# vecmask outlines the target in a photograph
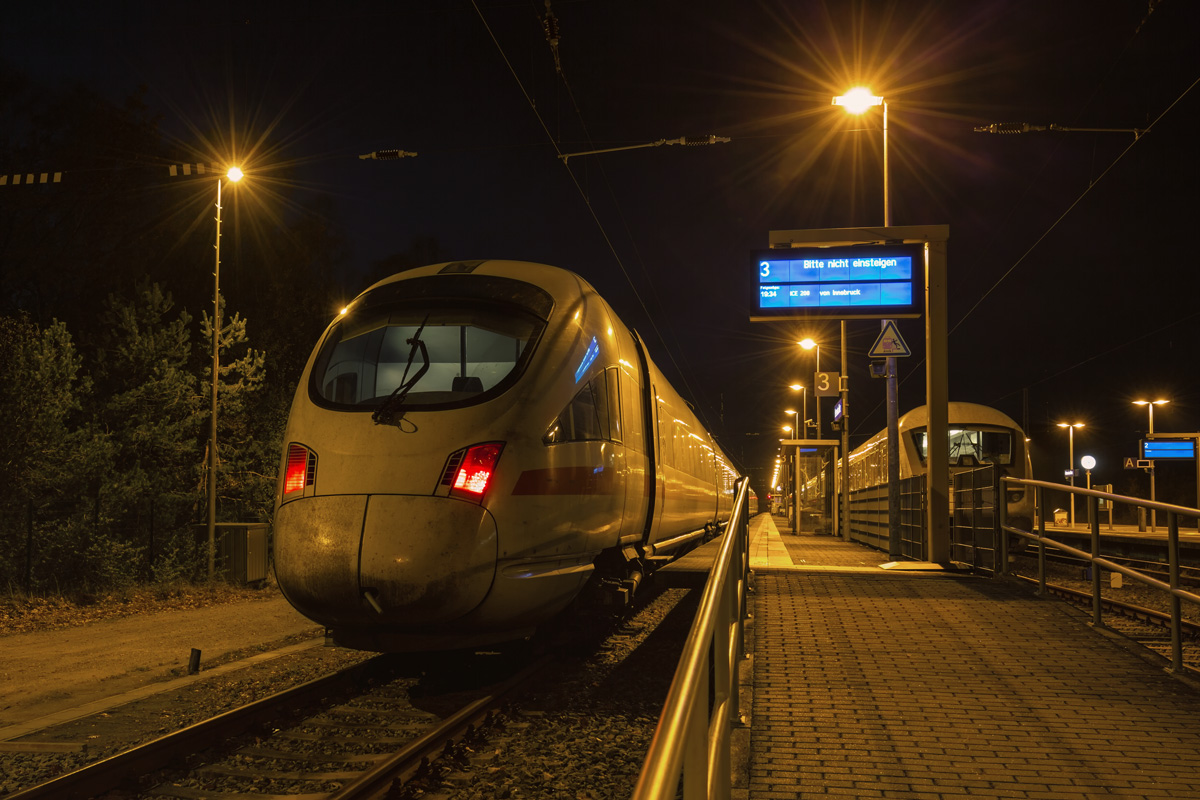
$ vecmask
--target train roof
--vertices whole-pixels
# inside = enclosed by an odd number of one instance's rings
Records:
[[[522,281],[538,286],[556,298],[573,297],[586,293],[596,293],[594,288],[583,277],[567,269],[541,263],[498,259],[483,259],[445,262],[407,269],[381,280],[364,290],[364,294],[382,286],[419,277],[439,275],[470,275],[503,277]]]
[[[1019,425],[1010,417],[997,409],[980,404],[965,402],[949,402],[948,407],[948,420],[950,424],[970,423],[1020,429]],[[899,428],[903,430],[926,427],[928,423],[928,407],[923,405],[910,410],[899,418]]]

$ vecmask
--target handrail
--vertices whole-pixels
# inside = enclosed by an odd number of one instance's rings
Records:
[[[1084,559],[1091,564],[1093,625],[1103,627],[1101,611],[1101,584],[1099,567],[1119,573],[1143,584],[1169,593],[1172,663],[1171,672],[1186,671],[1182,653],[1181,599],[1200,606],[1200,595],[1180,589],[1179,516],[1200,518],[1200,510],[1049,482],[1005,476],[1001,480],[1006,484],[1027,486],[1034,488],[1037,530],[1027,532],[1007,524],[1006,503],[999,503],[1001,530],[1035,542],[1038,547],[1038,594],[1046,594],[1045,549],[1047,543],[1075,557]],[[1164,582],[1100,556],[1099,499],[1167,512],[1168,582]],[[1043,488],[1083,495],[1087,498],[1091,553],[1086,552],[1046,536],[1046,509],[1043,499]],[[1001,535],[1001,571],[1007,560],[1007,537]]]
[[[1064,484],[1032,479],[1020,479],[1007,476],[1003,478],[1005,482],[1074,493],[1084,496],[1141,506],[1146,508],[1168,512],[1173,512],[1183,516],[1200,517],[1200,509],[1193,508],[1109,493],[1098,490],[1079,487],[1072,487]]]
[[[739,482],[734,507],[726,527],[724,539],[706,583],[696,617],[685,645],[632,797],[636,800],[665,800],[675,798],[682,772],[684,800],[730,797],[731,756],[729,742],[732,722],[738,719],[738,664],[743,653],[743,630],[748,569],[748,522],[746,515],[749,481],[743,477]],[[708,710],[710,683],[712,687],[712,708]],[[713,669],[710,676],[710,652]]]

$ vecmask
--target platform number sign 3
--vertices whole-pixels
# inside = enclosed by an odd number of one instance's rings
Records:
[[[813,384],[815,396],[821,397],[828,396],[837,396],[840,392],[838,379],[840,374],[832,372],[815,372]]]

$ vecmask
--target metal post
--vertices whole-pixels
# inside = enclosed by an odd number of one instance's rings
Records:
[[[1178,515],[1173,512],[1168,512],[1168,544],[1170,599],[1172,667],[1171,672],[1184,672],[1184,666],[1181,641],[1181,598],[1175,593],[1179,590],[1180,572]]]
[[[1069,450],[1070,472],[1069,482],[1072,489],[1069,500],[1069,526],[1073,529],[1075,526],[1075,494],[1073,490],[1075,485],[1074,479],[1074,475],[1073,438],[1073,433],[1074,427],[1068,427],[1069,437]]]
[[[219,379],[219,354],[221,319],[219,287],[221,223],[221,196],[222,182],[219,178],[217,186],[214,280],[214,289],[212,329],[212,375],[211,398],[211,422],[207,508],[207,573],[210,581],[215,575],[216,482],[218,461],[217,452],[218,387]]]
[[[1151,460],[1149,469],[1150,481],[1150,498],[1153,503],[1156,499],[1155,482],[1155,469],[1154,462]],[[1147,405],[1149,413],[1149,428],[1148,435],[1153,438],[1154,430],[1154,413],[1153,415],[1154,402],[1150,401]],[[1153,506],[1150,509],[1151,525],[1150,532],[1156,532],[1156,510]]]
[[[1156,502],[1156,495],[1155,476],[1156,468],[1152,460],[1151,465],[1148,470],[1150,477],[1150,501]],[[1151,519],[1150,532],[1156,532],[1156,509],[1152,506],[1150,510]]]
[[[799,445],[795,450],[792,487],[793,504],[792,534],[798,534],[802,530],[800,519],[802,511],[801,485],[800,450]]]
[[[814,399],[816,406],[815,420],[816,420],[816,438],[820,439],[822,435],[821,398],[816,392],[816,384],[815,373],[820,373],[820,346],[818,343],[815,347],[814,378]]]
[[[839,384],[842,409],[841,431],[842,467],[841,473],[842,499],[842,512],[841,519],[842,537],[846,542],[851,539],[849,468],[849,422],[848,399],[848,375],[847,368],[848,358],[846,321],[842,320],[840,324],[841,332],[841,367]]]
[[[1090,565],[1092,576],[1092,586],[1093,624],[1097,627],[1103,627],[1101,603],[1101,581],[1100,570],[1094,560],[1100,556],[1100,538],[1098,514],[1098,499],[1092,495],[1087,497],[1092,561]]]
[[[944,238],[928,238],[926,248],[926,315],[928,476],[927,492],[928,560],[946,564],[949,560],[949,463],[948,440],[949,433],[948,412],[948,334],[947,265],[948,227],[934,226],[931,230],[932,236],[942,231]]]
[[[1006,574],[1008,559],[1008,533],[1005,529],[1008,523],[1007,518],[1007,505],[1004,478],[997,478],[995,485],[994,496],[999,522],[999,529],[998,533],[999,539],[996,543],[996,558],[995,573],[999,576]]]
[[[802,423],[801,421],[802,434],[801,439],[807,439],[808,420],[807,413],[807,387],[801,387],[802,397]]]
[[[889,551],[889,557],[894,560],[901,556],[900,516],[900,449],[898,429],[898,404],[897,359],[893,355],[885,358],[886,372],[886,409]],[[888,227],[892,225],[890,205],[888,129],[888,105],[885,99],[882,104],[883,110],[883,198],[884,226]],[[881,326],[886,327],[888,320],[882,320]]]
[[[1046,573],[1045,540],[1046,512],[1043,502],[1042,486],[1035,486],[1035,506],[1037,518],[1038,548],[1038,586],[1037,595],[1046,596]]]

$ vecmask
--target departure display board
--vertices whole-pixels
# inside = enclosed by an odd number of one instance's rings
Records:
[[[1190,460],[1196,458],[1196,441],[1189,439],[1148,439],[1141,441],[1141,458],[1153,460]]]
[[[924,246],[920,244],[782,248],[754,252],[755,279],[754,322],[797,317],[842,319],[905,318],[921,316],[923,304]]]

